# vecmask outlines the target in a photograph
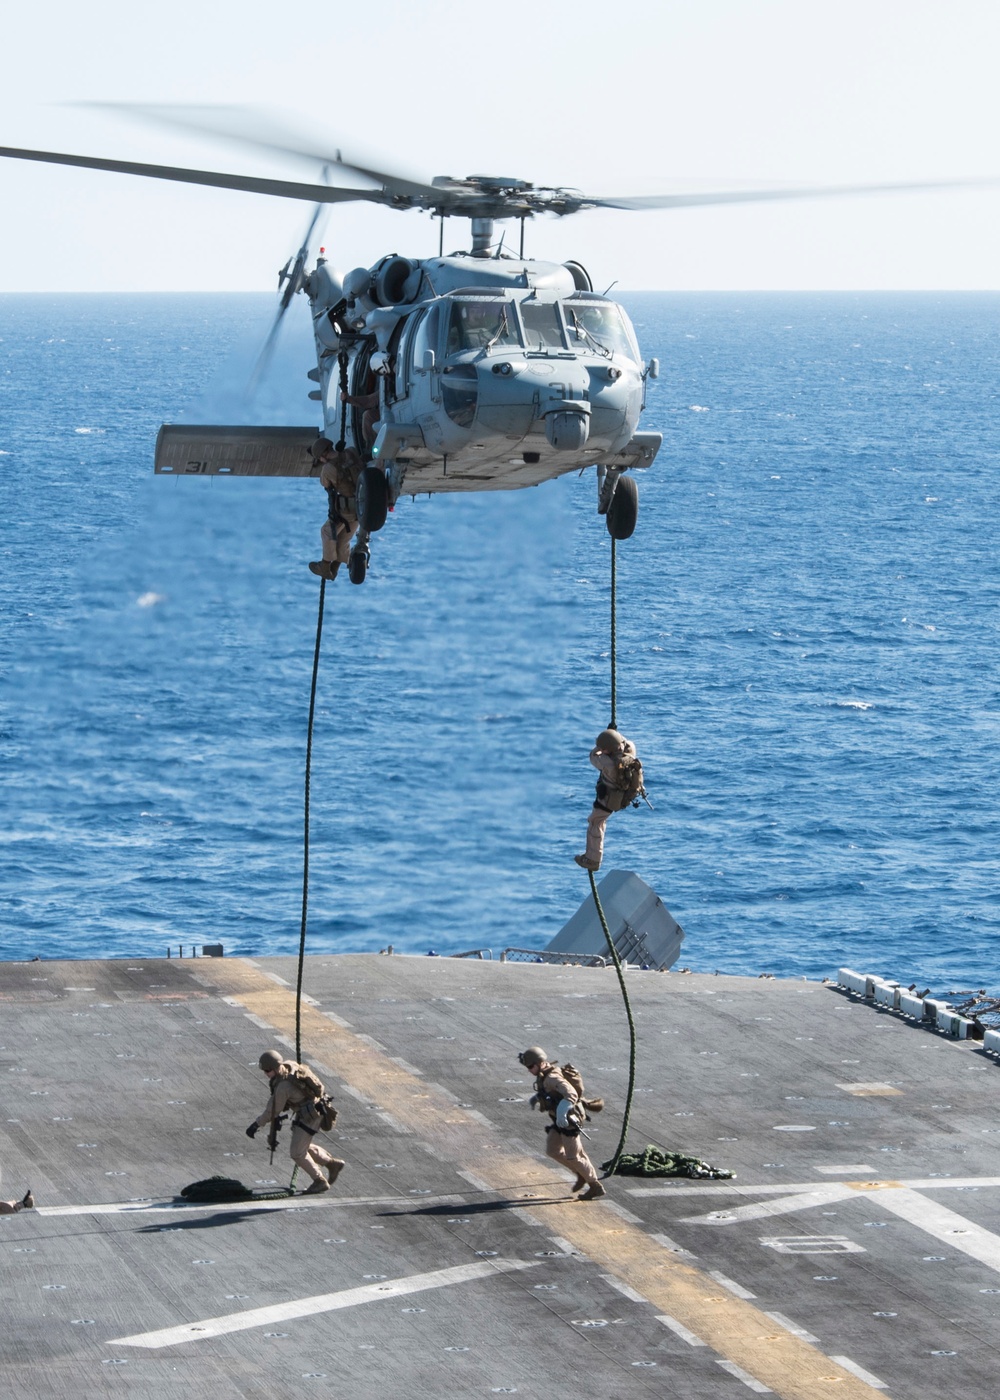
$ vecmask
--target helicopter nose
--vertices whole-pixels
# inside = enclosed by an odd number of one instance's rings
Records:
[[[545,420],[546,437],[550,445],[555,449],[561,451],[578,451],[586,444],[589,433],[589,418],[583,411],[561,410],[546,415]]]

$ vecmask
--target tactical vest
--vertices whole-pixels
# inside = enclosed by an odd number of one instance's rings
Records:
[[[622,810],[637,800],[644,791],[643,774],[641,762],[634,752],[622,755],[616,760],[617,770],[614,779],[599,778],[596,787],[596,803],[610,812]]]

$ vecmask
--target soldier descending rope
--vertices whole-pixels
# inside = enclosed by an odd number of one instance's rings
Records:
[[[612,727],[600,732],[590,753],[590,761],[601,773],[596,786],[595,800],[587,825],[586,851],[574,857],[577,864],[589,871],[597,871],[600,867],[603,855],[605,827],[611,813],[622,810],[630,805],[638,805],[638,799],[645,796],[642,766],[636,754],[635,745]]]

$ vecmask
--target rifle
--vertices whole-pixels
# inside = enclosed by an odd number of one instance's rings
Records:
[[[274,1154],[277,1148],[279,1131],[287,1116],[285,1113],[277,1116],[272,1120],[267,1142],[270,1152],[270,1164],[273,1164]]]

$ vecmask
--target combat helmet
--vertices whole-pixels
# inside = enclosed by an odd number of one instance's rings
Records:
[[[612,728],[607,728],[598,735],[595,743],[595,747],[602,751],[614,748],[619,749],[623,747],[625,742],[624,737],[616,730]]]
[[[259,1068],[266,1072],[278,1069],[283,1062],[283,1058],[280,1053],[274,1050],[267,1050],[260,1056],[259,1063]]]
[[[522,1052],[518,1057],[520,1063],[527,1068],[535,1064],[548,1063],[545,1051],[541,1047],[533,1046]]]

